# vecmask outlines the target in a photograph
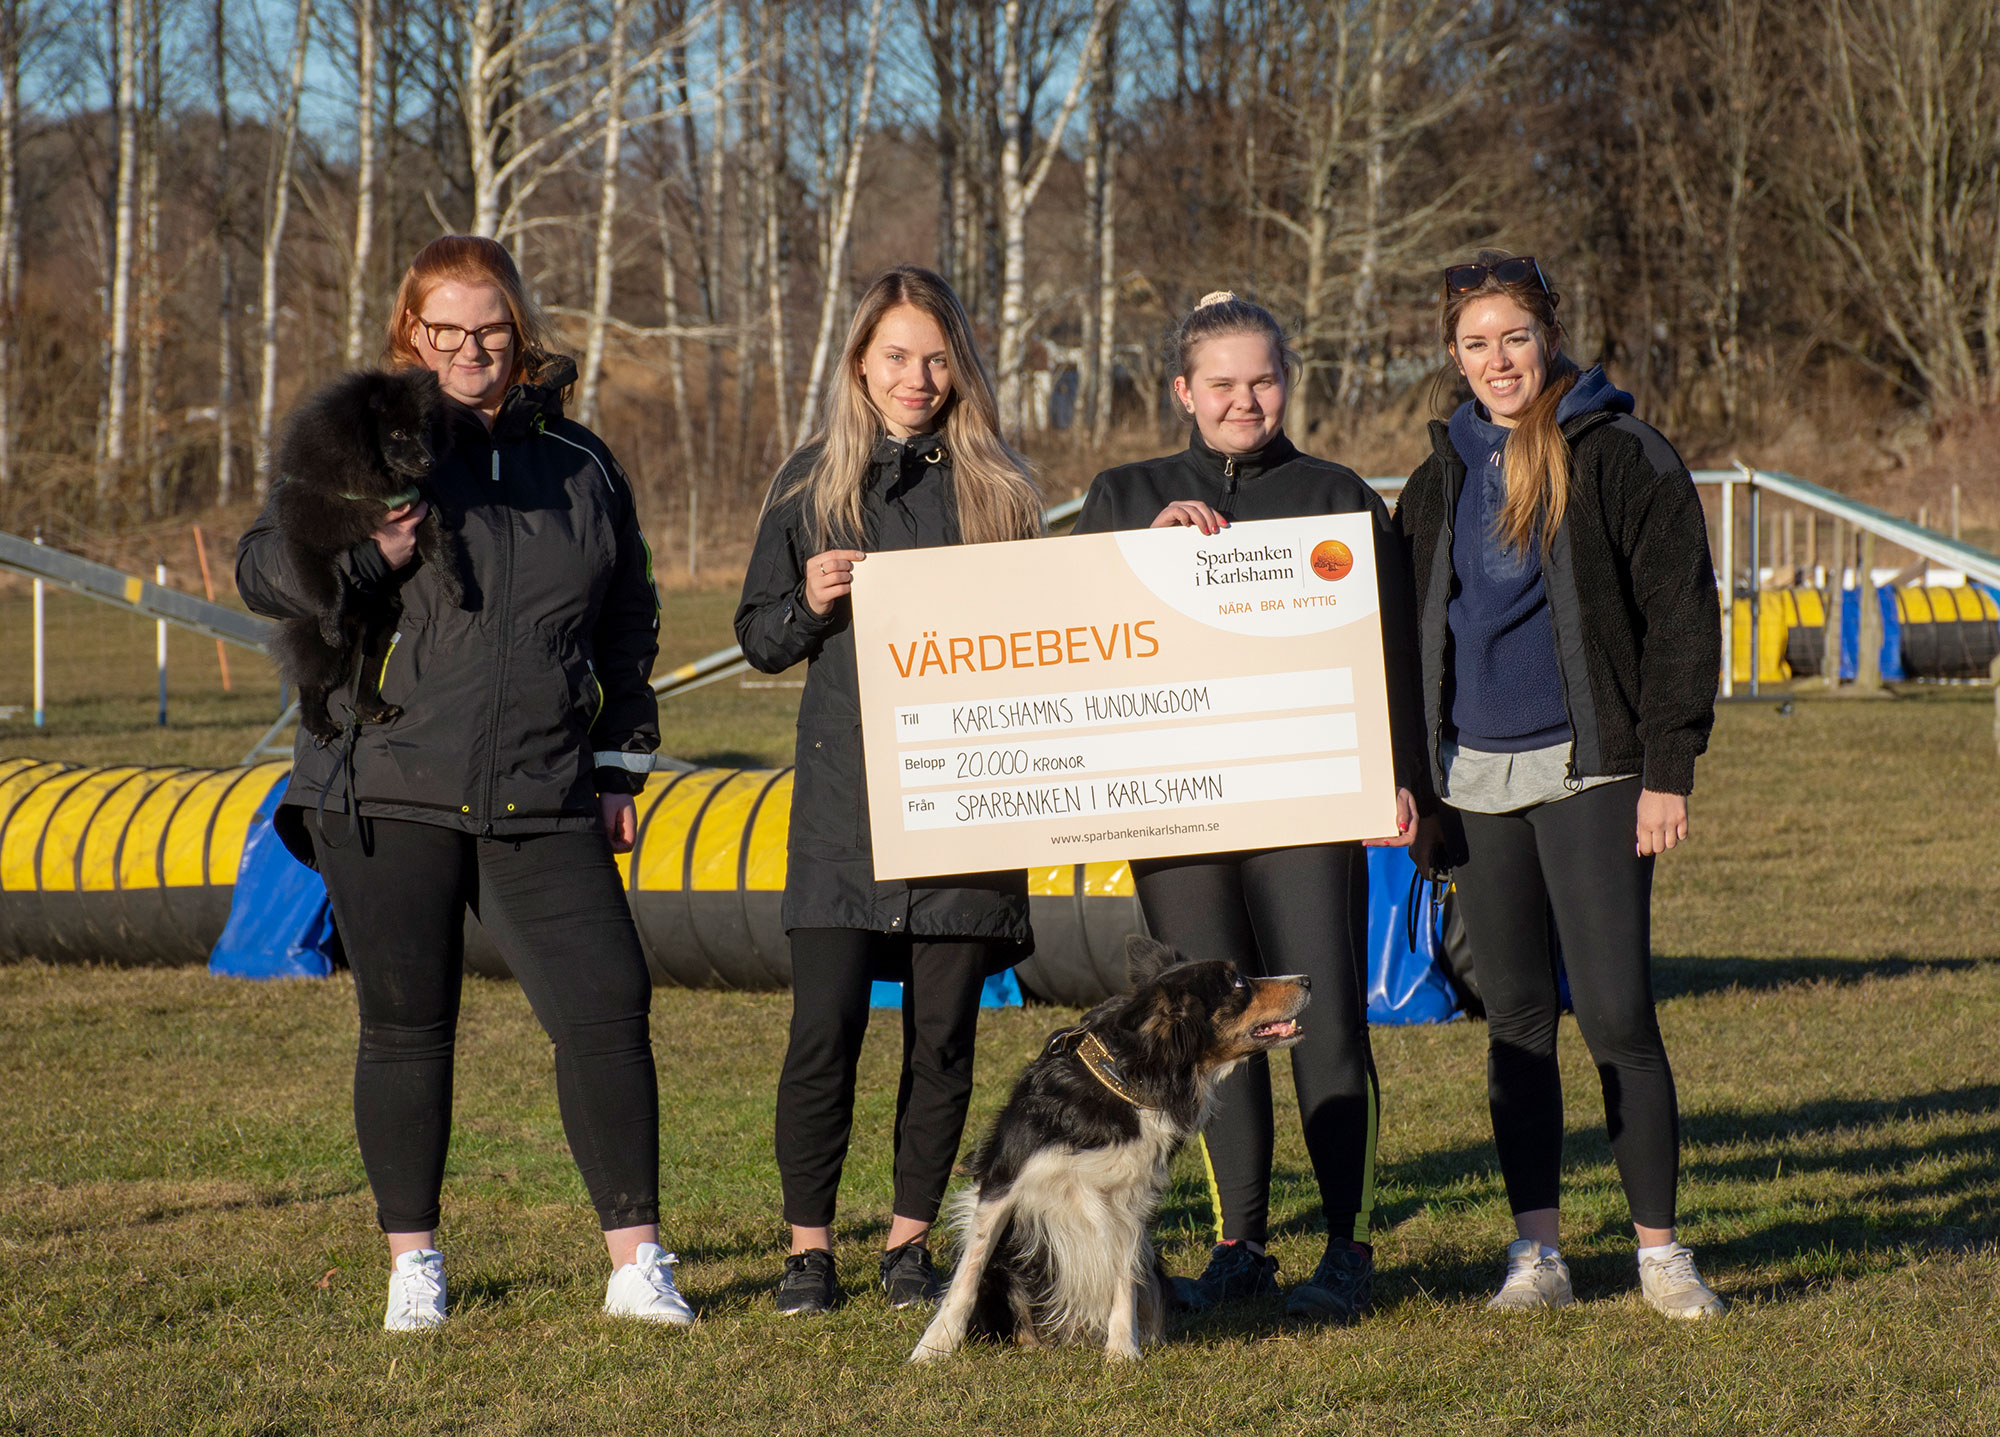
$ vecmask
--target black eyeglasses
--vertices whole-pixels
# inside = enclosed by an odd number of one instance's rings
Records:
[[[1504,285],[1519,285],[1532,280],[1549,297],[1552,309],[1560,300],[1550,288],[1533,255],[1504,259],[1490,266],[1482,263],[1469,263],[1450,266],[1444,272],[1446,294],[1453,296],[1468,294],[1476,290],[1490,278]]]
[[[480,349],[489,352],[502,352],[514,343],[515,326],[511,321],[482,326],[470,331],[460,326],[434,323],[419,318],[418,323],[422,326],[431,347],[439,353],[457,353],[469,338],[473,339]]]

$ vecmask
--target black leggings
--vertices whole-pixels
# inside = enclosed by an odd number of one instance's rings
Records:
[[[1291,1050],[1294,1084],[1330,1239],[1368,1240],[1374,1197],[1374,1155],[1379,1115],[1378,1090],[1367,1028],[1365,960],[1368,890],[1366,858],[1358,844],[1334,844],[1135,862],[1132,869],[1147,922],[1155,936],[1195,960],[1228,959],[1255,977],[1302,973],[1312,980],[1312,999],[1303,1019],[1306,1037]],[[1223,1240],[1266,1241],[1274,1125],[1268,1060],[1260,1054],[1223,1081],[1203,1140],[1214,1177]]]
[[[804,928],[791,931],[793,1014],[777,1098],[775,1143],[787,1223],[802,1227],[829,1227],[852,1128],[857,1063],[869,1021],[872,973],[908,964],[901,1011],[903,1052],[894,1123],[894,1214],[924,1222],[935,1221],[957,1153],[969,1105],[979,1001],[990,945],[980,941],[928,941],[855,929]]]
[[[356,985],[361,1019],[353,1102],[359,1145],[385,1233],[435,1230],[450,1130],[454,1045],[463,967],[463,914],[470,905],[504,956],[554,1046],[560,1111],[569,1144],[605,1231],[653,1223],[658,1218],[658,1098],[648,1024],[651,981],[609,848],[602,833],[557,833],[512,840],[488,840],[430,824],[364,818],[357,835],[335,848],[314,830],[313,843]]]
[[[1556,1046],[1560,1012],[1546,920],[1552,908],[1578,1025],[1599,1072],[1609,1136],[1634,1222],[1663,1229],[1674,1226],[1679,1135],[1675,1085],[1656,1020],[1650,972],[1650,893],[1655,860],[1635,855],[1635,822],[1640,783],[1633,778],[1504,815],[1458,812],[1464,851],[1454,877],[1489,1027],[1489,1097],[1498,1155],[1513,1212],[1558,1208],[1564,1118]]]

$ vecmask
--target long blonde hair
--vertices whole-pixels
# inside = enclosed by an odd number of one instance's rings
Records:
[[[1497,520],[1496,532],[1507,547],[1521,553],[1539,536],[1544,550],[1554,542],[1567,508],[1571,476],[1571,454],[1557,418],[1559,406],[1580,377],[1579,367],[1560,350],[1563,328],[1555,313],[1561,297],[1536,277],[1507,284],[1489,273],[1476,288],[1460,293],[1445,292],[1439,321],[1446,348],[1455,355],[1458,321],[1465,308],[1479,299],[1498,296],[1512,300],[1528,314],[1549,361],[1543,389],[1520,414],[1505,443],[1504,467],[1506,497]],[[1475,262],[1490,269],[1513,256],[1506,250],[1481,249]]]
[[[857,306],[826,401],[824,425],[804,442],[820,449],[810,468],[781,493],[773,492],[772,503],[803,496],[817,546],[824,550],[841,541],[860,543],[864,534],[863,501],[869,462],[887,427],[866,392],[860,371],[862,356],[884,314],[899,305],[909,304],[934,321],[945,336],[951,388],[937,430],[951,463],[961,538],[971,543],[1034,537],[1042,531],[1040,494],[1031,479],[1029,462],[1001,439],[993,388],[973,339],[970,323],[952,287],[938,274],[918,266],[896,266],[870,284]]]

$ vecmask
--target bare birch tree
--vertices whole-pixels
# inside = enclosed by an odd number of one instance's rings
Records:
[[[19,82],[25,44],[25,9],[23,0],[0,0],[0,493],[11,489],[14,479],[16,354],[21,288],[20,127]]]
[[[259,297],[259,357],[260,371],[254,455],[254,487],[259,498],[267,494],[271,483],[270,454],[277,400],[277,368],[280,314],[279,261],[288,219],[313,0],[298,0],[291,49],[284,82],[283,98],[272,141],[273,152],[268,172]]]
[[[375,0],[351,0],[356,43],[357,81],[355,106],[356,156],[356,200],[354,234],[349,265],[343,355],[349,367],[361,364],[365,346],[366,299],[369,283],[374,231],[377,154],[376,137],[376,72],[378,67]]]
[[[1029,210],[1045,182],[1094,64],[1113,0],[1093,0],[1073,79],[1038,153],[1033,151],[1034,111],[1037,86],[1027,74],[1039,59],[1045,65],[1050,57],[1030,55],[1023,0],[1004,0],[1004,45],[999,87],[1006,110],[1000,160],[1003,262],[998,351],[1001,425],[1016,433],[1026,426],[1025,389],[1025,351],[1032,324],[1027,305],[1026,221]]]
[[[584,425],[594,427],[598,422],[598,395],[615,270],[615,222],[619,203],[620,153],[625,124],[626,46],[632,0],[613,0],[607,44],[608,63],[601,105],[604,118],[599,202],[595,226],[592,298],[587,326],[584,361],[578,387],[578,418]]]
[[[214,0],[212,15],[212,74],[217,111],[215,226],[218,296],[217,371],[217,504],[228,505],[234,497],[235,473],[233,410],[235,391],[234,360],[234,313],[236,303],[234,277],[234,187],[231,166],[232,121],[230,113],[225,0]]]
[[[786,28],[782,0],[760,0],[759,27],[763,33],[761,73],[757,87],[758,121],[758,197],[763,219],[762,247],[764,252],[769,354],[772,366],[774,435],[779,452],[788,452],[792,446],[786,307],[786,235],[780,195],[786,159],[784,94],[786,49]]]
[[[861,73],[836,197],[832,201],[832,224],[821,262],[822,294],[815,339],[795,430],[801,436],[814,429],[825,376],[844,299],[846,260],[876,82],[885,0],[874,0],[869,16]]]
[[[102,501],[111,495],[124,460],[132,329],[132,293],[137,231],[139,10],[142,0],[115,0],[117,164],[114,186],[114,234],[111,264],[105,399],[97,445],[96,496]]]
[[[1093,440],[1101,444],[1108,435],[1112,401],[1117,296],[1116,275],[1116,198],[1115,59],[1121,5],[1115,0],[1105,22],[1105,33],[1092,74],[1083,181],[1085,196],[1085,234],[1084,261],[1088,277],[1082,299],[1082,360],[1076,424],[1081,430],[1086,424]]]
[[[1942,412],[2000,401],[2000,13],[1989,0],[1820,0],[1818,53],[1827,65],[1823,83],[1804,86],[1832,147],[1832,164],[1795,166],[1792,172],[1811,233],[1825,248],[1863,320],[1862,334],[1877,329],[1914,384],[1886,365],[1882,369]]]

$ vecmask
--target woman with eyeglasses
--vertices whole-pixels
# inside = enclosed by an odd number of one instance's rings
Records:
[[[660,736],[649,674],[656,654],[658,605],[631,485],[602,441],[561,410],[575,365],[547,351],[545,330],[507,250],[487,237],[442,236],[416,254],[391,308],[387,364],[434,371],[443,397],[425,499],[387,511],[377,532],[343,557],[341,577],[359,601],[395,611],[395,635],[378,674],[381,697],[399,716],[350,728],[351,742],[319,746],[302,729],[276,825],[292,851],[323,873],[361,1011],[353,1103],[359,1145],[391,1257],[386,1329],[429,1330],[446,1322],[446,1286],[438,1241],[467,907],[497,944],[553,1043],[561,1115],[613,1264],[603,1309],[607,1314],[681,1326],[694,1321],[658,1241],[658,1109],[649,1027],[650,978],[612,855],[634,846],[635,804]],[[239,545],[237,583],[251,609],[277,619],[310,613],[268,508]],[[415,529],[434,503],[458,558],[465,602],[454,606],[416,552]],[[352,713],[353,684],[331,706]]]
[[[1557,1230],[1564,1105],[1555,1050],[1560,1006],[1548,925],[1552,914],[1579,1027],[1600,1075],[1610,1140],[1637,1234],[1641,1296],[1668,1318],[1713,1319],[1724,1309],[1676,1237],[1679,1134],[1675,1085],[1656,1019],[1650,972],[1650,901],[1655,857],[1686,839],[1694,768],[1711,731],[1720,657],[1719,608],[1703,513],[1684,463],[1597,366],[1583,371],[1564,351],[1557,296],[1536,260],[1488,250],[1444,272],[1440,338],[1471,396],[1430,429],[1433,452],[1411,477],[1396,511],[1415,582],[1431,779],[1444,807],[1420,823],[1412,855],[1420,869],[1451,868],[1489,1024],[1489,1107],[1516,1234],[1491,1309],[1510,1313],[1560,1307],[1575,1301]]]

